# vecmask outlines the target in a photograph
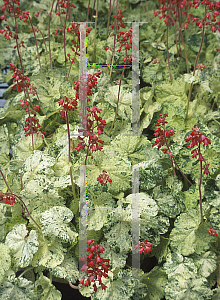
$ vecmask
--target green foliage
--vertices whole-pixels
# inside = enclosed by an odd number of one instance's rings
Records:
[[[34,289],[34,284],[26,279],[21,277],[21,278],[16,277],[15,273],[10,269],[6,272],[6,276],[5,279],[0,287],[0,295],[2,299],[11,300],[9,299],[22,300],[20,299],[29,300],[33,300],[37,299],[36,293]]]
[[[208,286],[206,278],[210,271],[214,270],[216,265],[216,256],[210,253],[210,260],[206,261],[207,265],[206,268],[204,265],[205,273],[202,274],[202,270],[201,266],[202,262],[202,258],[197,264],[192,258],[183,257],[180,253],[173,253],[168,255],[166,262],[164,265],[164,269],[168,277],[168,283],[165,289],[165,295],[166,299],[185,299],[186,296],[188,300],[189,299],[212,299],[213,292]],[[206,254],[208,259],[208,254]],[[203,275],[204,277],[200,276]]]

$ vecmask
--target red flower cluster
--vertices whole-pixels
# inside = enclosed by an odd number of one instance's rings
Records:
[[[23,20],[23,22],[27,22],[27,21],[29,17],[29,11],[23,12],[17,6],[15,9],[14,5],[17,4],[18,6],[20,5],[20,1],[18,0],[11,0],[13,1],[8,0],[4,0],[4,4],[5,5],[1,6],[2,11],[7,11],[8,13],[9,14],[5,14],[0,17],[1,19],[6,21],[7,20],[7,16],[10,16],[12,12],[14,17],[14,13],[16,18],[19,18],[19,20]]]
[[[8,204],[12,205],[16,203],[15,198],[13,195],[7,195],[7,194],[2,192],[1,190],[0,192],[0,201],[4,201],[6,205],[7,204]]]
[[[199,70],[200,68],[200,72],[201,70],[202,72],[205,67],[205,65],[201,64],[196,65],[196,66]]]
[[[181,20],[181,24],[179,21],[179,27],[183,24],[185,29],[188,29],[188,24],[191,22],[197,22],[195,23],[200,29],[204,26],[208,27],[211,26],[213,32],[220,31],[219,23],[216,18],[219,14],[220,2],[216,1],[202,0],[204,1],[196,0],[191,1],[189,0],[157,0],[162,4],[157,11],[153,12],[155,17],[159,15],[159,19],[164,19],[165,24],[172,25],[176,24],[176,20]],[[198,18],[194,18],[193,14],[187,12],[192,8],[198,9],[199,5],[204,5],[205,7],[206,15],[201,20]],[[183,23],[182,18],[184,15],[186,19]],[[178,18],[181,13],[181,19]]]
[[[26,76],[12,63],[10,63],[9,66],[10,69],[13,69],[14,73],[11,77],[15,77],[14,82],[17,82],[12,87],[14,90],[17,86],[17,91],[18,93],[22,92],[23,89],[24,93],[27,87],[28,91],[28,94],[32,94],[35,95],[37,94],[36,89],[37,88],[30,84],[30,79]],[[33,105],[33,110],[29,109],[29,104],[25,95],[25,99],[20,100],[21,102],[20,106],[24,107],[26,105],[25,111],[33,115],[31,118],[30,116],[26,119],[27,125],[24,129],[25,133],[26,132],[25,136],[32,134],[32,129],[34,134],[35,133],[39,134],[39,128],[41,128],[40,124],[39,123],[39,119],[36,119],[36,112],[38,112],[40,107],[40,105]],[[43,139],[43,137],[46,133],[40,130],[42,137]]]
[[[75,8],[77,7],[73,4],[69,2],[71,1],[67,0],[62,0],[58,2],[60,8],[65,8],[63,9],[57,13],[56,15],[60,16],[60,14],[66,14],[66,11],[64,9],[69,9],[71,7]]]
[[[110,265],[105,263],[111,261],[108,259],[104,259],[100,257],[100,253],[102,253],[106,250],[104,248],[96,244],[96,241],[93,239],[87,241],[88,248],[84,249],[85,251],[90,252],[88,256],[87,256],[87,264],[84,264],[81,270],[86,272],[88,278],[87,278],[85,282],[85,277],[83,276],[79,283],[87,287],[91,285],[91,281],[93,284],[94,291],[97,291],[97,286],[95,281],[98,280],[101,286],[104,291],[107,287],[102,282],[102,281],[101,277],[104,276],[105,278],[108,277],[108,273]],[[79,260],[84,261],[86,260],[81,258],[81,259]]]
[[[17,92],[19,93],[26,88],[29,88],[30,86],[30,80],[27,76],[23,74],[23,72],[18,69],[13,63],[10,63],[9,65],[9,69],[13,69],[14,73],[14,74],[11,76],[15,78],[14,81],[15,82],[17,83],[12,86],[12,87],[14,90],[17,86]]]
[[[78,80],[73,83],[75,84],[74,88],[76,91],[75,98],[73,97],[68,98],[67,96],[63,97],[59,102],[58,101],[59,105],[65,107],[58,112],[62,112],[61,117],[62,118],[66,118],[66,113],[67,111],[71,111],[75,109],[77,109],[77,100],[79,100],[80,81],[81,80]],[[86,86],[87,92],[87,96],[89,96],[93,95],[92,88],[96,86],[97,84],[97,78],[99,78],[101,74],[101,71],[97,71],[96,73],[92,75],[90,74],[88,75],[87,80],[87,88]],[[91,98],[87,97],[87,102],[91,101],[90,100],[90,99]]]
[[[3,34],[4,32],[4,37],[6,40],[10,40],[8,39],[12,37],[12,32],[9,26],[7,25],[4,27],[7,29],[0,30],[0,33]]]
[[[107,174],[107,171],[103,170],[102,173],[103,174],[101,174],[97,177],[97,181],[99,181],[101,185],[101,191],[102,193],[102,188],[107,182],[108,181],[110,183],[112,183],[112,181]]]
[[[71,41],[75,47],[75,49],[73,46],[72,51],[74,52],[75,56],[78,55],[79,57],[80,53],[78,51],[80,50],[79,39],[80,34],[79,29],[79,27],[80,23],[72,22],[72,26],[69,28],[67,28],[67,31],[73,35],[73,39]],[[72,58],[71,59],[70,54],[67,54],[68,59],[71,63],[71,64],[75,62],[74,59],[76,57]],[[92,28],[86,28],[86,37],[91,32]],[[74,37],[77,37],[77,41],[73,40],[76,38]]]
[[[112,183],[112,181],[107,174],[107,171],[103,170],[102,172],[104,172],[97,177],[97,181],[101,181],[100,182],[103,187],[107,182],[108,181],[110,183]]]
[[[87,153],[85,163],[86,164],[87,157],[91,149],[93,151],[101,150],[103,147],[98,145],[98,143],[104,144],[104,141],[98,139],[97,135],[94,133],[94,129],[98,129],[98,135],[103,134],[105,125],[106,125],[106,121],[101,118],[96,114],[101,112],[101,109],[97,108],[94,105],[91,110],[88,106],[87,108],[88,114],[82,117],[87,121],[82,122],[83,128],[78,131],[82,132],[83,137],[79,136],[78,135],[77,139],[83,141],[78,144],[78,147],[74,148],[75,150],[80,151],[87,147]],[[75,84],[74,88],[76,91],[75,98],[71,98],[65,97],[59,101],[59,105],[65,106],[60,112],[62,112],[61,117],[67,118],[66,117],[67,112],[72,110],[77,109],[77,101],[79,98],[80,85],[80,81],[78,80],[73,83]],[[90,100],[89,96],[93,95],[92,88],[97,85],[97,78],[99,78],[101,74],[101,71],[97,71],[94,75],[89,74],[87,77],[87,85],[85,86],[87,97],[87,102],[91,101]],[[82,115],[82,111],[80,111],[79,115]]]
[[[125,28],[125,24],[123,23],[122,19],[124,16],[122,14],[122,9],[119,9],[117,14],[118,15],[114,16],[114,20],[115,18],[119,23],[120,21],[120,25],[118,25],[117,24],[117,29],[118,31],[121,26],[121,28]],[[114,24],[109,27],[112,29],[114,29],[116,26],[116,24],[115,26]]]
[[[95,93],[92,92],[92,88],[97,86],[97,78],[100,78],[101,72],[100,70],[93,74],[94,75],[88,74],[87,79],[86,94],[87,92],[87,102],[90,102],[90,100],[89,96],[91,96]],[[73,83],[75,84],[74,88],[76,91],[76,92],[75,96],[78,101],[79,97],[80,83],[80,81],[79,80],[78,80]]]
[[[208,232],[210,236],[217,236],[218,235],[216,230],[213,229],[215,228],[210,227],[210,230],[206,232]]]
[[[98,130],[98,135],[103,134],[104,128],[107,122],[96,114],[101,112],[101,109],[97,108],[94,105],[92,109],[89,109],[87,106],[87,111],[91,112],[85,116],[83,117],[87,119],[87,122],[83,122],[83,126],[87,124],[87,129],[79,129],[79,132],[83,132],[83,137],[78,136],[77,139],[83,141],[79,143],[77,148],[75,148],[78,152],[86,147],[87,147],[88,154],[90,150],[95,151],[100,150],[104,147],[98,145],[98,143],[104,144],[104,141],[98,139],[98,138],[94,132],[94,129],[97,128]],[[88,145],[85,141],[88,136]]]
[[[71,97],[69,98],[65,96],[66,97],[64,97],[58,102],[60,106],[63,106],[63,110],[62,108],[59,112],[62,112],[61,117],[62,118],[66,118],[66,112],[69,111],[74,111],[72,110],[77,109],[77,101],[73,98],[75,97]]]
[[[170,136],[175,134],[175,131],[173,130],[166,130],[166,133],[165,130],[165,123],[169,123],[164,119],[169,116],[168,115],[167,113],[163,113],[159,114],[160,119],[157,119],[157,123],[154,125],[160,128],[155,129],[155,134],[154,132],[155,137],[157,137],[155,141],[152,145],[152,147],[156,146],[157,145],[158,150],[166,143],[165,148],[161,149],[165,154],[169,154],[169,157],[173,157],[169,149],[169,147],[167,143],[167,137],[171,137]]]
[[[132,36],[133,38],[132,28],[130,28],[127,32],[121,31],[117,34],[117,42],[121,43],[120,44],[119,48],[116,50],[121,53],[122,47],[125,47],[126,54],[124,58],[123,60],[126,64],[126,61],[131,62],[132,60],[131,56],[129,55],[127,55],[127,50],[130,50],[132,47]],[[117,28],[118,31],[120,28],[125,28],[125,24],[122,22],[122,18],[125,16],[122,15],[122,11],[123,10],[119,9],[117,15],[113,17],[118,21],[116,27],[116,24],[111,25],[110,28],[112,29]],[[105,47],[106,52],[109,48],[109,47]],[[113,33],[112,32],[110,36],[112,36],[115,34]],[[110,50],[113,51],[112,47],[111,48],[110,46]],[[120,22],[120,25],[118,25],[118,22]]]
[[[38,135],[40,132],[42,139],[44,134],[45,135],[46,133],[41,130],[38,129],[41,128],[41,127],[39,123],[39,119],[36,118],[36,113],[31,110],[30,112],[35,115],[31,117],[26,118],[27,125],[24,129],[25,132],[28,132],[24,135],[27,136],[31,134],[33,129],[33,133],[37,133]]]
[[[144,255],[145,255],[151,251],[151,250],[150,246],[151,248],[153,244],[147,241],[149,240],[145,239],[144,242],[138,242],[134,247],[135,250],[139,249],[138,250],[142,255],[143,250],[144,251]]]
[[[208,168],[209,164],[207,164],[200,151],[200,147],[203,142],[203,146],[207,146],[212,143],[211,142],[211,141],[200,132],[200,128],[197,126],[195,126],[192,130],[191,134],[187,136],[189,137],[184,140],[187,142],[191,141],[189,146],[188,147],[192,148],[196,146],[197,146],[197,148],[192,150],[191,152],[192,156],[192,158],[197,158],[198,154],[199,156],[199,161],[204,161],[205,164],[206,165],[201,168],[205,171],[202,173],[207,175],[211,173],[209,172]]]
[[[129,51],[132,47],[132,36],[133,36],[132,32],[132,28],[131,28],[126,32],[120,31],[118,35],[117,36],[117,42],[120,42],[120,46],[117,51],[120,52],[123,46],[124,48],[125,46],[126,54],[126,55],[124,59],[123,60],[125,63],[128,59],[129,63],[130,61],[131,63],[132,59],[130,55],[128,57],[127,52],[128,49]]]

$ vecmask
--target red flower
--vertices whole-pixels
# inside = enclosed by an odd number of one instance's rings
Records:
[[[217,236],[218,235],[216,230],[213,229],[215,228],[210,227],[210,230],[206,232],[208,232],[210,236]]]
[[[135,245],[134,248],[134,249],[139,251],[142,255],[143,250],[144,251],[144,255],[145,255],[151,251],[151,250],[150,246],[151,248],[153,244],[147,241],[149,240],[145,239],[144,242],[140,242]]]
[[[107,287],[102,282],[102,281],[101,277],[104,276],[105,278],[108,277],[108,271],[110,271],[110,265],[104,263],[107,263],[111,260],[107,259],[104,259],[100,257],[100,253],[102,253],[106,250],[104,248],[96,244],[96,241],[93,239],[87,241],[88,248],[84,249],[86,252],[90,252],[88,256],[87,257],[87,264],[84,264],[80,271],[82,271],[86,272],[88,278],[87,278],[85,282],[85,276],[83,276],[81,280],[80,279],[79,284],[86,286],[90,286],[92,281],[93,282],[94,282],[93,286],[95,293],[97,290],[97,286],[95,282],[96,281],[98,281],[102,288],[102,289],[106,289]],[[80,260],[86,260],[81,258],[80,258]]]

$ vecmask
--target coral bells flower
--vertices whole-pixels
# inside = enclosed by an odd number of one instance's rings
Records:
[[[79,136],[78,137],[79,140],[84,141],[79,143],[77,148],[75,148],[78,152],[86,147],[88,152],[91,150],[93,151],[102,150],[103,147],[98,145],[98,143],[104,144],[104,141],[98,139],[97,135],[93,132],[96,128],[98,131],[98,135],[99,135],[103,134],[105,125],[106,125],[106,121],[101,118],[96,114],[101,112],[101,109],[97,108],[94,105],[92,109],[91,109],[87,107],[87,111],[90,112],[85,116],[83,117],[87,119],[87,121],[82,125],[87,125],[87,127],[83,129],[79,129],[79,132],[83,132],[83,137]]]
[[[66,97],[64,97],[58,102],[60,106],[63,106],[63,110],[62,108],[59,112],[63,113],[61,114],[61,118],[66,118],[66,112],[69,111],[74,111],[72,110],[77,109],[77,102],[75,98],[71,97],[69,98],[65,96]]]
[[[102,191],[102,186],[104,186],[107,182],[108,181],[110,183],[112,183],[112,181],[107,174],[107,171],[103,170],[103,173],[101,174],[97,177],[97,181],[99,181],[101,185],[101,193]]]
[[[17,86],[17,91],[18,93],[22,92],[22,89],[29,88],[30,86],[30,80],[27,76],[23,74],[23,72],[18,69],[13,63],[10,63],[9,65],[9,69],[13,69],[14,73],[12,76],[14,79],[15,84],[12,87],[14,90]]]
[[[216,230],[213,229],[215,228],[210,227],[210,230],[206,232],[208,232],[210,236],[217,236],[218,235]]]
[[[150,246],[151,248],[153,244],[147,241],[149,240],[145,239],[144,242],[138,242],[134,247],[134,249],[139,251],[141,255],[144,250],[144,255],[145,255],[151,251],[151,250]]]
[[[31,134],[32,134],[32,130],[33,128],[33,133],[37,133],[38,135],[40,132],[42,139],[43,137],[43,135],[47,134],[41,130],[38,129],[42,127],[40,126],[39,122],[39,119],[36,119],[36,114],[34,114],[34,116],[26,118],[27,125],[24,129],[25,132],[28,132],[24,135],[27,136]]]
[[[203,71],[203,70],[205,67],[206,66],[202,64],[199,64],[195,66],[202,71]]]
[[[154,134],[156,138],[155,142],[152,145],[152,147],[157,146],[158,150],[166,143],[165,148],[161,149],[165,154],[169,154],[169,157],[172,157],[172,155],[169,149],[169,147],[167,143],[167,139],[166,138],[171,136],[175,134],[175,131],[173,130],[166,130],[166,133],[165,130],[165,124],[169,122],[165,121],[165,118],[169,116],[168,115],[167,113],[161,114],[163,113],[159,114],[160,119],[157,119],[157,123],[155,125],[156,127],[160,127],[156,129]]]
[[[15,196],[13,195],[7,195],[7,194],[2,192],[1,190],[0,193],[0,201],[4,201],[6,205],[7,204],[8,204],[12,205],[16,203],[15,198]]]
[[[200,151],[200,147],[203,142],[203,146],[207,146],[211,144],[211,141],[200,132],[200,128],[197,126],[195,126],[192,130],[191,134],[188,135],[188,138],[185,139],[186,143],[187,142],[191,141],[189,146],[187,147],[194,148],[196,145],[197,147],[198,148],[191,150],[192,158],[197,158],[198,155],[199,157],[199,161],[203,161],[205,164],[206,165],[201,168],[205,171],[202,173],[207,175],[211,173],[209,172],[208,168],[209,164],[207,164]]]
[[[102,282],[102,276],[107,277],[108,277],[108,271],[110,271],[110,266],[111,265],[107,264],[110,260],[108,259],[104,259],[100,257],[100,253],[102,253],[106,250],[104,248],[96,244],[96,241],[93,239],[87,241],[88,248],[84,249],[86,252],[90,252],[87,257],[87,264],[84,264],[80,271],[82,271],[86,272],[87,276],[87,280],[84,275],[79,282],[82,286],[90,286],[92,282],[93,284],[94,291],[97,291],[97,280],[103,289],[108,288]],[[84,259],[79,259],[82,260],[86,260]]]

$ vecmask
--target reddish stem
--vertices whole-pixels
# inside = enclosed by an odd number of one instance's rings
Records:
[[[41,74],[42,81],[44,81],[44,79],[41,65],[39,52],[38,47],[36,36],[34,28],[32,23],[30,15],[29,17],[28,15],[29,19],[32,29],[34,35],[35,41],[37,52],[39,63]]]
[[[120,79],[119,88],[118,94],[117,105],[114,119],[109,133],[109,137],[111,134],[111,132],[114,125],[118,110],[119,102],[120,93],[121,83],[125,68],[126,62],[124,62],[124,65],[121,77]],[[127,55],[127,49],[126,51],[126,57]]]
[[[202,196],[201,191],[202,175],[202,160],[200,160],[200,175],[199,188],[200,204],[201,221],[201,223],[203,222],[203,218],[202,205]],[[200,145],[199,143],[198,150],[199,155],[200,153]]]
[[[203,24],[202,35],[202,37],[199,50],[198,52],[194,66],[193,76],[195,75],[196,67],[198,60],[202,47],[204,40],[205,32],[206,34],[205,28],[205,24]],[[191,83],[189,92],[188,96],[188,100],[187,105],[186,114],[185,121],[187,120],[188,116],[189,104],[191,97],[193,85],[193,83]],[[206,8],[205,10],[205,15],[206,13]]]
[[[18,53],[21,69],[24,76],[24,73],[21,57],[19,49],[18,41],[17,41],[18,39],[17,28],[17,24],[15,12],[14,2],[13,5],[13,10],[15,22],[15,38],[17,47],[16,48]],[[32,148],[34,152],[34,148],[33,133],[33,129],[31,121],[31,118],[30,121],[31,128],[32,140]],[[27,97],[26,92],[24,87],[23,91],[24,90],[25,97],[27,100]],[[30,113],[28,109],[29,119],[30,117]]]
[[[37,226],[41,231],[41,228],[33,218],[27,208],[25,204],[21,198],[14,193],[6,193],[4,194],[11,195],[17,198],[21,201],[25,208],[29,216],[32,220]]]
[[[90,149],[90,146],[87,147],[87,152],[85,160],[85,163],[84,164],[86,165],[87,160]]]
[[[52,60],[51,55],[50,40],[50,26],[51,16],[53,8],[53,7],[55,0],[53,0],[51,10],[49,15],[48,28],[48,35],[49,49],[50,63],[51,69],[52,71]]]
[[[68,152],[69,162],[71,162],[70,151],[70,142],[71,144],[70,137],[69,122],[68,117],[68,113],[66,110],[66,121],[67,125],[68,137],[69,148]]]
[[[41,228],[32,217],[29,212],[25,204],[21,198],[11,191],[11,190],[1,170],[0,171],[0,172],[6,185],[10,192],[10,193],[8,192],[3,194],[10,195],[17,197],[23,204],[28,214],[35,224],[37,225],[40,230]]]
[[[66,65],[67,61],[66,50],[65,35],[66,26],[67,16],[67,11],[66,14],[64,25],[64,50],[65,64],[65,79],[67,82],[67,74]]]
[[[0,172],[7,187],[10,192],[12,193],[12,192],[4,176],[2,171],[0,169]]]

